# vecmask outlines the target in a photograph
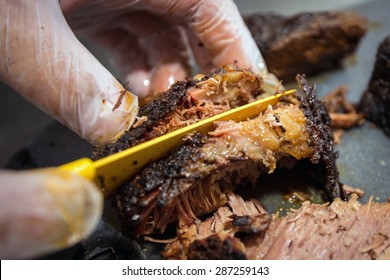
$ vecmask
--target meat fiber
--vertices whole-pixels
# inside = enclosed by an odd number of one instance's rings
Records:
[[[353,196],[351,200],[346,203],[337,198],[332,204],[317,205],[305,202],[299,210],[291,213],[283,218],[273,220],[264,235],[259,237],[254,236],[245,239],[246,255],[248,259],[348,259],[390,259],[390,203],[375,203],[371,201],[363,206],[357,202],[357,196]]]
[[[228,193],[226,206],[221,207],[209,218],[202,222],[199,220],[189,226],[184,223],[180,223],[178,233],[178,239],[166,247],[162,254],[163,258],[168,259],[246,259],[246,250],[245,246],[241,240],[234,235],[239,234],[252,234],[264,232],[268,227],[271,220],[271,216],[267,214],[257,200],[244,201],[241,197],[232,193]]]
[[[313,169],[318,169],[328,193],[333,198],[343,196],[335,163],[336,154],[333,150],[329,116],[322,104],[316,97],[315,88],[311,87],[304,78],[299,76],[298,81],[303,91],[302,97],[284,97],[275,107],[270,107],[256,118],[238,123],[232,121],[217,123],[214,131],[206,135],[196,134],[187,137],[185,144],[172,151],[168,156],[147,166],[134,178],[123,186],[115,196],[118,210],[130,228],[133,235],[148,234],[156,230],[163,233],[168,224],[178,220],[189,226],[201,215],[215,211],[227,202],[227,193],[236,188],[254,184],[261,175],[273,172],[277,166],[282,166],[286,160],[310,159],[313,164]]]
[[[383,40],[378,49],[374,68],[368,87],[362,96],[358,108],[364,114],[367,119],[372,121],[381,128],[390,136],[390,63],[390,35]]]
[[[163,254],[164,258],[198,259],[287,259],[295,260],[308,259],[319,259],[323,260],[338,259],[350,260],[355,259],[390,259],[390,203],[374,203],[371,199],[366,205],[361,205],[357,200],[357,196],[353,195],[351,199],[347,202],[337,199],[331,204],[312,204],[306,200],[299,210],[295,210],[280,218],[276,217],[272,218],[260,210],[253,212],[253,202],[245,202],[238,197],[231,197],[232,201],[241,201],[241,212],[249,215],[239,218],[248,221],[256,219],[260,221],[256,227],[252,227],[253,231],[244,231],[233,222],[238,219],[235,208],[231,205],[218,209],[214,215],[203,222],[199,222],[179,232],[178,240],[167,246]]]
[[[367,31],[367,20],[351,12],[339,11],[333,11],[331,12],[322,12],[302,13],[291,16],[284,16],[270,13],[264,14],[260,13],[251,15],[246,17],[245,21],[265,59],[269,71],[285,82],[293,80],[296,74],[303,73],[310,75],[317,74],[324,71],[340,67],[343,59],[348,55],[354,52],[360,40]]]
[[[92,157],[96,159],[116,153],[123,150],[180,128],[239,106],[255,101],[257,96],[265,92],[263,88],[264,82],[260,76],[241,69],[226,66],[222,68],[215,70],[208,75],[198,75],[191,79],[178,82],[171,86],[167,92],[156,94],[147,100],[142,101],[146,104],[141,107],[138,116],[138,120],[130,130],[114,142],[102,146],[95,150]]]
[[[363,114],[357,112],[356,106],[350,103],[347,98],[347,86],[339,86],[330,92],[324,97],[323,101],[326,108],[330,116],[332,125],[333,133],[334,144],[340,144],[345,130],[354,127],[363,125],[365,121]]]

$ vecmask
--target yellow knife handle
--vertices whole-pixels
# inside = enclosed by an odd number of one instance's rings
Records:
[[[59,169],[73,172],[80,175],[85,178],[89,180],[94,181],[96,173],[95,167],[93,166],[93,162],[91,159],[87,158],[82,158],[77,160],[76,160],[58,167]]]

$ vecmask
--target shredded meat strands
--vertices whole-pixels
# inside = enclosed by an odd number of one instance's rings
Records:
[[[148,117],[146,116],[142,116],[140,117],[136,117],[136,122],[133,124],[133,128],[135,128],[141,125],[148,120]]]
[[[364,118],[363,114],[357,113],[355,108],[347,99],[347,92],[348,88],[343,85],[338,87],[329,93],[323,100],[326,108],[328,110],[331,120],[333,131],[334,144],[340,144],[342,138],[343,130],[357,126],[360,126],[364,124]]]
[[[390,229],[389,225],[390,211],[389,204],[373,202],[373,197],[364,205],[359,203],[355,194],[347,201],[336,199],[333,203],[315,204],[305,200],[300,209],[293,209],[284,217],[271,217],[239,197],[233,197],[229,194],[229,203],[216,211],[213,216],[187,227],[180,232],[177,240],[166,246],[162,256],[168,259],[229,259],[296,259],[309,260],[320,259],[324,260],[337,259],[341,260],[364,259],[390,259]]]
[[[114,111],[120,106],[125,95],[127,91],[127,88],[128,84],[127,82],[125,89],[121,90],[121,91],[116,103],[115,104],[112,110],[113,111]]]
[[[364,195],[364,191],[358,188],[355,188],[345,184],[343,186],[344,191],[348,194],[355,194],[359,197],[362,197]]]
[[[332,125],[333,127],[344,128],[349,128],[362,125],[364,123],[364,119],[362,114],[356,113],[329,113],[330,117],[332,121]]]
[[[236,131],[241,129],[242,127],[240,123],[236,123],[232,121],[219,121],[221,122],[217,122],[214,124],[218,127],[213,131],[209,132],[208,134],[215,137],[220,136],[224,134],[228,134],[228,133]]]
[[[362,125],[364,122],[364,118],[362,114],[357,113],[355,108],[347,99],[347,86],[340,86],[329,93],[324,99],[325,106],[329,112],[332,122],[332,126],[338,128],[349,128],[358,125]]]
[[[167,239],[159,239],[153,238],[149,236],[144,236],[144,240],[147,241],[154,242],[152,243],[165,244],[169,244],[176,241],[178,238],[179,237],[175,237]]]

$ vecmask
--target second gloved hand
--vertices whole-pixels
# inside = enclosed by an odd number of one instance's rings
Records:
[[[32,171],[0,171],[0,259],[35,258],[73,245],[86,237],[93,231],[101,216],[103,207],[103,196],[94,184],[75,174],[55,169],[41,169]]]

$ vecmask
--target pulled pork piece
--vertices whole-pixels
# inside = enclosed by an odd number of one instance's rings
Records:
[[[390,203],[375,203],[370,200],[365,206],[357,202],[357,196],[353,195],[351,199],[347,202],[337,199],[331,204],[318,205],[305,202],[300,209],[290,213],[285,217],[272,220],[265,234],[249,236],[243,242],[246,249],[245,253],[248,259],[343,259],[349,260],[354,259],[390,259]]]
[[[361,126],[364,122],[364,118],[362,114],[354,113],[329,113],[332,123],[332,127],[339,128],[350,128],[356,126]]]
[[[333,141],[335,145],[340,144],[341,144],[343,135],[344,134],[344,130],[340,128],[337,128],[333,129]]]
[[[329,113],[331,120],[331,124],[333,131],[333,138],[335,144],[340,144],[344,130],[345,129],[363,125],[364,123],[364,118],[363,114],[357,112],[355,108],[347,99],[347,86],[340,86],[325,96],[324,101],[325,106]]]
[[[364,195],[364,191],[359,188],[354,188],[348,185],[344,184],[343,185],[343,189],[348,195],[353,194],[357,195],[359,198],[363,196]]]
[[[376,57],[376,60],[370,81],[366,90],[363,94],[359,104],[358,108],[365,116],[369,120],[370,120],[383,129],[386,134],[390,136],[390,59],[390,35],[383,40],[378,49]]]
[[[187,137],[186,142],[171,152],[168,156],[149,165],[121,188],[115,196],[118,210],[130,227],[133,235],[149,234],[156,230],[163,232],[168,224],[177,220],[190,226],[199,216],[216,210],[227,202],[227,193],[237,187],[255,184],[260,175],[273,172],[278,164],[283,166],[283,160],[308,158],[319,170],[326,188],[331,197],[344,197],[335,163],[336,154],[333,149],[329,117],[322,103],[316,98],[315,89],[308,84],[304,77],[298,76],[298,81],[304,93],[300,100],[290,96],[284,98],[277,104],[253,119],[237,123],[232,121],[217,123],[215,131],[207,135],[197,134]]]
[[[257,200],[245,201],[240,197],[230,192],[227,195],[228,200],[227,205],[219,208],[212,217],[208,218],[204,221],[197,220],[189,226],[179,221],[178,239],[167,246],[162,254],[163,258],[168,259],[245,259],[245,247],[241,240],[234,236],[238,233],[251,234],[263,232],[266,230],[271,220],[271,216],[267,215],[262,207]]]
[[[325,106],[329,113],[331,120],[332,128],[350,128],[355,126],[359,126],[364,124],[364,118],[363,114],[358,113],[353,105],[348,101],[346,96],[347,92],[347,86],[340,86],[325,96],[324,100]]]
[[[346,86],[342,85],[327,94],[323,100],[326,108],[330,113],[347,113],[356,112],[356,110],[353,105],[349,102],[346,95],[347,95],[348,88]]]
[[[339,11],[333,11],[331,12],[321,12],[303,13],[292,16],[284,16],[270,13],[264,14],[259,13],[247,16],[245,21],[265,59],[269,71],[285,82],[293,80],[296,74],[303,73],[310,75],[317,74],[324,71],[340,67],[342,59],[354,52],[360,40],[367,31],[367,20],[351,12]]]
[[[180,128],[248,103],[255,101],[257,96],[265,92],[263,88],[264,84],[261,77],[249,71],[238,69],[239,68],[225,66],[225,67],[215,70],[207,76],[202,75],[198,75],[192,79],[175,83],[164,93],[160,93],[150,98],[146,104],[140,108],[138,115],[138,120],[134,126],[116,141],[97,148],[93,153],[92,158],[96,159],[116,153],[123,150]]]

